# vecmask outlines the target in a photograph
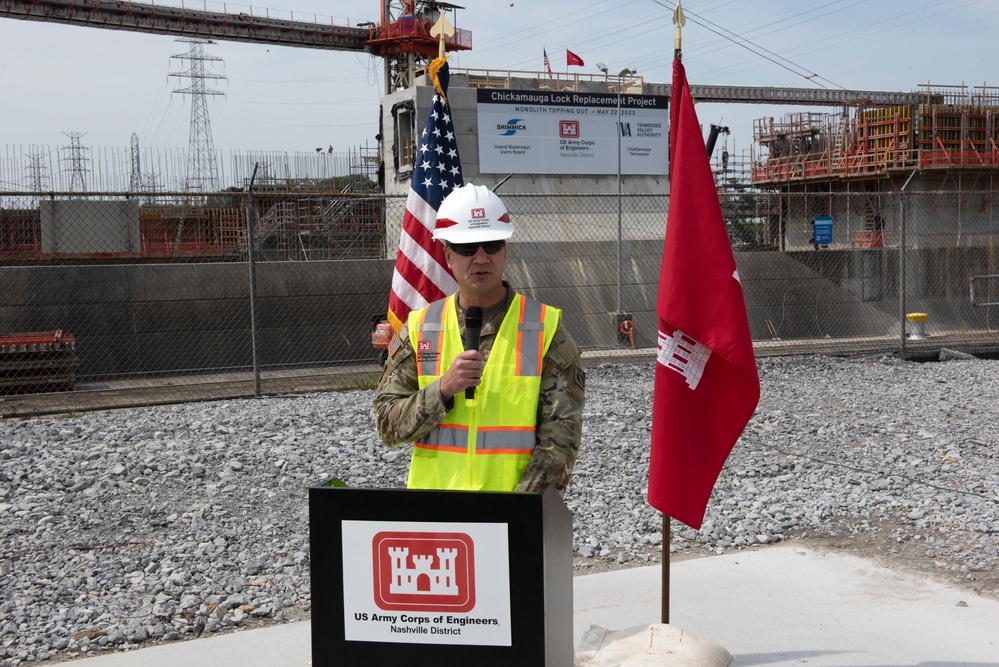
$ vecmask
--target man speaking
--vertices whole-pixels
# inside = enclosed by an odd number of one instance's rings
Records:
[[[433,238],[445,244],[445,259],[459,287],[456,293],[410,313],[405,324],[392,341],[374,403],[378,434],[389,447],[414,442],[408,481],[408,488],[539,492],[552,485],[563,496],[579,450],[585,383],[578,346],[561,323],[561,311],[516,292],[503,279],[508,239],[513,235],[513,224],[501,199],[485,187],[468,184],[455,189],[440,205]]]

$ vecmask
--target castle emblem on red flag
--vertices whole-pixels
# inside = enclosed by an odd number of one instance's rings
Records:
[[[379,532],[372,541],[374,572],[374,602],[382,610],[468,612],[475,606],[474,561],[474,546],[471,537],[462,533],[398,532]]]
[[[691,390],[696,389],[712,351],[709,348],[678,330],[671,336],[659,330],[658,335],[657,361],[665,367],[682,375]]]

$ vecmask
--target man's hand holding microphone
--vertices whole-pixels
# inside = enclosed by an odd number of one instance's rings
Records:
[[[475,388],[480,384],[484,363],[484,357],[478,349],[483,316],[482,309],[477,306],[469,306],[465,313],[465,326],[464,351],[458,354],[448,371],[441,377],[440,387],[443,398],[447,402],[463,390],[467,401],[474,400]]]

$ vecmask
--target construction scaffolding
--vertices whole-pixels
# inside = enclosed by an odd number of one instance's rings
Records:
[[[283,182],[281,188],[254,189],[250,207],[247,192],[231,192],[203,198],[168,192],[169,203],[142,204],[122,198],[97,195],[69,200],[43,200],[33,208],[12,208],[4,206],[0,196],[0,265],[62,264],[83,262],[130,263],[142,261],[244,261],[249,251],[249,224],[254,224],[254,252],[263,261],[305,261],[377,258],[385,254],[384,200],[379,193],[350,184],[336,191],[326,190],[297,191]],[[95,220],[111,221],[96,226]]]
[[[751,182],[762,187],[779,187],[794,183],[820,182],[832,179],[864,179],[911,173],[914,169],[943,171],[958,170],[985,171],[999,169],[999,88],[987,86],[945,86],[921,84],[921,103],[872,108],[860,105],[843,108],[837,115],[800,112],[787,114],[782,120],[763,118],[756,121],[754,129],[754,160]]]
[[[974,87],[948,87],[943,91],[944,103],[937,105],[924,104],[919,107],[919,137],[920,167],[928,169],[999,169],[999,119],[999,88],[983,85]]]
[[[311,153],[233,152],[221,164],[222,188],[207,193],[182,191],[186,176],[184,151],[139,149],[135,143],[129,152],[114,148],[96,148],[84,184],[60,173],[40,190],[39,166],[56,165],[64,154],[42,146],[0,148],[0,180],[11,188],[0,188],[0,264],[62,263],[78,261],[238,261],[248,255],[248,220],[254,220],[255,249],[261,259],[272,261],[369,258],[382,255],[385,241],[383,202],[379,195],[379,158],[376,148],[360,147],[343,153],[320,147]],[[163,182],[175,184],[171,192],[157,185]],[[250,180],[256,168],[251,207]]]

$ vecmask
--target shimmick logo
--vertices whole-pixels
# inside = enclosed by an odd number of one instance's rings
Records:
[[[510,136],[514,134],[519,130],[527,130],[527,125],[523,123],[523,119],[509,119],[506,123],[500,123],[496,125],[497,131],[501,132],[500,136]]]
[[[384,610],[469,612],[475,605],[474,546],[470,535],[461,533],[412,532],[379,532],[372,540],[375,605]]]

